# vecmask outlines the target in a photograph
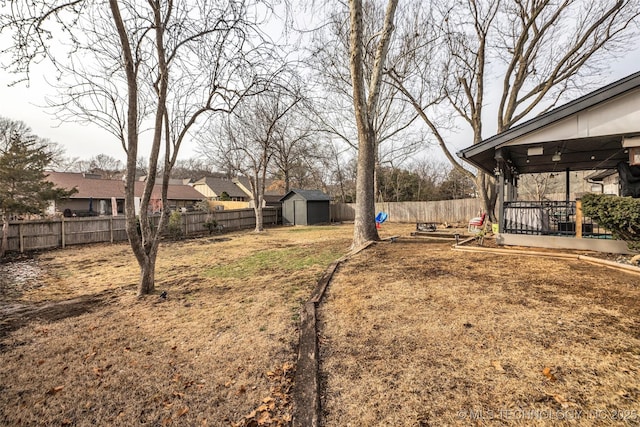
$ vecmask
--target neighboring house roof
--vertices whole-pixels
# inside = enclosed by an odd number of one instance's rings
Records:
[[[81,173],[55,172],[46,172],[47,176],[47,180],[54,183],[56,187],[67,189],[77,188],[78,192],[72,195],[70,199],[107,199],[114,197],[122,199],[125,195],[124,188],[124,182],[121,180],[113,180],[99,179],[95,176],[87,177]],[[169,200],[200,200],[204,197],[190,186],[186,185],[169,185],[167,195]],[[141,198],[145,183],[136,180],[135,185],[135,195]],[[161,194],[161,184],[156,184],[152,193],[152,198],[159,199]]]
[[[284,195],[283,189],[278,185],[278,180],[268,179],[265,182],[265,192],[264,194],[265,200],[272,199],[277,195],[278,199]],[[234,178],[234,182],[248,195],[252,198],[251,187],[249,179],[246,177],[242,176],[240,177]]]
[[[636,119],[640,95],[640,71],[585,95],[474,145],[457,152],[458,156],[490,174],[496,166],[495,151],[502,147],[508,147],[511,155],[510,161],[516,166],[521,173],[540,172],[556,167],[569,167],[573,170],[604,169],[612,169],[620,161],[628,157],[621,146],[621,140],[625,137],[637,136],[640,132],[640,122]],[[535,145],[544,146],[544,156],[528,156],[526,147]],[[565,155],[560,162],[550,162],[551,154],[558,151]]]
[[[291,197],[291,195],[295,194],[299,195],[303,198],[308,201],[330,201],[331,197],[325,193],[319,190],[310,190],[292,189],[283,197],[279,200],[283,201]]]
[[[194,185],[203,184],[207,185],[219,198],[223,193],[227,193],[228,196],[232,198],[246,198],[247,194],[243,191],[231,180],[225,178],[209,177],[205,177],[193,183]]]

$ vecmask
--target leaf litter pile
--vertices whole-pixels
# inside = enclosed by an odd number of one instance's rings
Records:
[[[292,408],[291,393],[298,338],[299,311],[329,263],[345,254],[350,244],[351,226],[270,229],[262,234],[243,232],[163,244],[159,252],[156,275],[156,294],[136,299],[137,265],[127,244],[81,246],[41,253],[31,258],[0,265],[2,282],[0,299],[0,425],[146,425],[281,426],[290,424]]]
[[[322,426],[357,426],[582,425],[640,425],[640,276],[579,261],[548,258],[451,251],[450,244],[401,239],[394,243],[381,243],[353,257],[337,270],[319,310]]]

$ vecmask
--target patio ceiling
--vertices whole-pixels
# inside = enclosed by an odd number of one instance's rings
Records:
[[[622,145],[623,140],[640,136],[640,72],[638,72],[501,133],[457,153],[459,157],[487,173],[493,174],[500,157],[520,174],[562,171],[568,169],[573,171],[582,170],[598,170],[615,169],[617,163],[629,160],[628,151]],[[561,153],[559,159],[553,155],[557,153]]]
[[[502,147],[504,159],[517,170],[520,174],[563,171],[568,168],[573,171],[584,170],[600,170],[615,169],[618,162],[629,160],[628,150],[622,148],[622,140],[625,135],[605,135],[597,137],[554,141],[525,145]],[[496,160],[491,155],[490,158],[479,158],[482,162],[480,166],[491,174],[496,166]],[[528,155],[529,149],[542,147],[543,155]],[[554,154],[560,152],[560,160],[553,161]],[[634,136],[639,134],[632,134],[627,136]],[[487,164],[490,169],[486,168]]]

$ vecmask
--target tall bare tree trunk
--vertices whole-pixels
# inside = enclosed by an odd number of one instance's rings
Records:
[[[155,281],[155,267],[157,255],[157,247],[153,250],[144,258],[143,262],[139,262],[140,270],[140,277],[138,289],[138,294],[139,296],[148,294],[154,291],[155,287],[154,283]]]
[[[377,106],[382,80],[383,69],[393,29],[393,21],[398,0],[389,0],[379,41],[376,50],[372,75],[369,85],[369,96],[368,100],[365,90],[365,80],[363,68],[363,16],[361,0],[350,0],[350,66],[353,89],[353,98],[358,136],[358,158],[356,184],[356,199],[353,246],[355,248],[369,241],[375,241],[379,239],[375,223],[375,183],[376,139],[373,118]]]
[[[258,233],[263,232],[264,230],[263,209],[262,211],[263,198],[259,195],[255,200],[254,206],[254,210],[256,222],[256,226],[254,231]]]

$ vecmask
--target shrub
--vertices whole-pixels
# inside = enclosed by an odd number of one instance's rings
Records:
[[[626,241],[629,248],[633,250],[640,250],[640,199],[598,194],[586,194],[581,198],[583,213],[602,226],[610,230],[615,238]]]
[[[214,219],[210,218],[212,219],[208,219],[203,225],[209,232],[210,236],[215,230],[216,232],[218,229],[218,222]]]
[[[182,218],[182,214],[178,211],[173,211],[170,216],[167,230],[169,235],[173,239],[180,239],[183,237]]]

